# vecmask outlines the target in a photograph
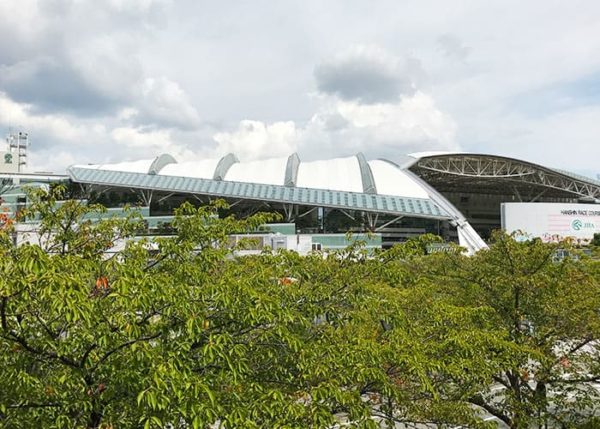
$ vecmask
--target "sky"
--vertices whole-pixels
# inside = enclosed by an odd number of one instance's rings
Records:
[[[220,0],[0,0],[0,131],[21,130],[31,135],[30,170],[61,172],[70,164],[100,163],[151,158],[166,152],[181,160],[216,158],[233,151],[241,161],[286,156],[296,151],[304,161],[363,153],[369,158],[401,159],[404,154],[430,150],[488,153],[514,157],[595,177],[600,171],[600,1],[507,0],[472,1],[392,0]]]

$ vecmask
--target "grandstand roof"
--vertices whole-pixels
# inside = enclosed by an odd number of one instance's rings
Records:
[[[297,154],[286,157],[246,162],[241,162],[231,153],[219,159],[205,159],[197,161],[187,161],[179,163],[169,155],[161,155],[156,158],[120,163],[88,165],[74,165],[70,169],[79,169],[147,174],[248,183],[262,184],[361,193],[391,195],[416,198],[428,198],[427,192],[405,171],[392,162],[380,159],[367,161],[361,153],[354,156],[307,162],[300,162]],[[155,168],[157,164],[162,164],[160,169]]]
[[[81,183],[210,195],[227,198],[250,199],[295,204],[335,207],[393,214],[444,219],[452,217],[431,198],[429,193],[412,173],[402,169],[392,162],[384,160],[368,160],[360,153],[355,156],[308,162],[301,162],[296,153],[287,157],[247,162],[240,162],[235,155],[229,154],[219,159],[207,159],[179,163],[169,155],[162,155],[157,158],[112,164],[88,165],[74,165],[67,170],[73,181]]]
[[[413,159],[405,163],[403,167],[413,172],[441,192],[461,192],[514,195],[520,198],[537,194],[547,197],[590,200],[596,202],[600,201],[600,181],[566,171],[547,167],[527,161],[496,155],[464,153],[424,152],[409,155]]]

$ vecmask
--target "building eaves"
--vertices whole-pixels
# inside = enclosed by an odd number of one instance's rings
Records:
[[[230,198],[309,206],[337,208],[379,213],[386,213],[398,216],[418,217],[436,219],[450,219],[451,215],[434,202],[428,199],[338,191],[319,189],[282,186],[173,176],[166,176],[75,167],[69,167],[68,172],[73,182],[96,185],[140,189],[150,189],[159,191],[212,196],[219,198]]]

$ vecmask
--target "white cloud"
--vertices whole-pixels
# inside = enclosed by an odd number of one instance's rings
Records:
[[[318,89],[322,93],[336,96],[344,100],[368,103],[388,102],[397,100],[402,94],[412,94],[416,89],[416,82],[423,72],[420,68],[420,64],[412,59],[402,60],[376,45],[356,45],[345,49],[319,64],[315,69],[315,76]]]
[[[80,164],[85,162],[80,156],[76,156],[71,150],[59,150],[59,151],[53,150],[51,158],[48,157],[48,151],[36,151],[30,153],[29,160],[28,170],[36,172],[63,173],[65,167],[75,164]]]
[[[21,125],[32,135],[34,158],[50,163],[54,156],[58,165],[67,163],[67,152],[80,162],[147,157],[162,143],[176,151],[197,156],[232,151],[249,158],[273,156],[298,150],[304,159],[343,155],[361,150],[373,156],[388,156],[416,149],[462,149],[525,156],[534,161],[574,169],[596,171],[600,148],[594,141],[600,97],[595,83],[600,75],[600,3],[576,0],[569,3],[509,0],[485,2],[466,0],[441,11],[439,1],[423,0],[409,9],[395,0],[382,0],[375,4],[356,0],[306,1],[301,4],[258,2],[237,5],[235,15],[227,2],[131,0],[74,1],[70,0],[0,2],[0,90],[5,92],[0,126]],[[115,140],[114,129],[126,129],[137,142],[147,139],[148,148]],[[582,84],[576,92],[564,92],[561,87]],[[252,131],[245,126],[244,118],[254,119]],[[568,104],[552,97],[564,97]],[[218,130],[217,141],[210,138]]]
[[[346,155],[361,151],[373,157],[393,157],[417,150],[454,150],[458,148],[455,138],[457,126],[453,119],[437,107],[432,97],[417,91],[414,95],[402,97],[398,103],[361,104],[354,101],[347,101],[335,99],[328,99],[326,104],[313,117],[304,131],[301,151],[307,155],[327,156]]]
[[[30,105],[15,102],[0,92],[0,125],[11,126],[28,132],[31,138],[31,153],[29,167],[35,171],[62,171],[73,163],[94,163],[137,159],[155,156],[161,153],[170,153],[179,159],[191,159],[200,155],[187,148],[185,144],[176,142],[171,129],[162,129],[154,130],[141,127],[124,125],[113,119],[106,119],[103,124],[91,119],[85,120],[65,114],[52,114],[35,112]],[[126,116],[132,112],[126,111],[122,114]]]
[[[455,141],[456,125],[450,116],[439,110],[430,96],[418,92],[410,97],[404,97],[397,103],[362,104],[355,101],[346,101],[322,96],[320,109],[306,124],[298,126],[292,121],[267,124],[260,121],[243,120],[235,132],[222,132],[213,136],[216,142],[215,157],[233,151],[240,159],[247,160],[283,156],[298,151],[304,160],[351,154],[358,152],[364,152],[373,156],[395,156],[414,151],[433,150],[457,150],[458,146]]]
[[[437,107],[432,97],[421,92],[417,92],[412,97],[404,97],[397,103],[386,103],[363,105],[353,102],[337,102],[337,111],[356,128],[370,128],[379,141],[389,141],[406,139],[419,141],[428,140],[447,147],[454,144],[453,140],[456,129],[456,125],[450,116],[440,111]]]
[[[445,34],[438,37],[437,40],[440,49],[444,54],[446,56],[453,59],[464,62],[467,58],[471,50],[470,48],[466,46],[455,36],[451,34]]]
[[[139,55],[145,44],[152,39],[156,30],[162,27],[164,19],[163,9],[170,2],[159,0],[102,0],[91,2],[74,2],[66,0],[39,3],[25,0],[2,12],[5,7],[0,3],[0,37],[0,55],[0,91],[4,90],[15,101],[31,103],[34,107],[53,112],[69,112],[72,116],[115,115],[124,108],[137,109],[136,121],[145,125],[190,128],[197,126],[198,114],[185,91],[176,81],[164,76],[156,77],[146,71]],[[13,46],[20,46],[24,51],[12,50]]]
[[[137,128],[127,127],[120,127],[112,130],[110,134],[116,143],[127,146],[129,148],[135,148],[152,151],[158,148],[165,148],[171,144],[169,131],[164,130],[145,132]]]
[[[5,94],[0,92],[0,117],[4,126],[15,126],[28,132],[31,136],[40,135],[44,135],[59,136],[69,141],[75,142],[84,138],[86,134],[86,127],[76,123],[65,116],[53,114],[35,114],[31,112],[31,105],[19,103],[13,101]]]
[[[600,169],[598,165],[600,154],[600,106],[591,105],[554,113],[547,116],[535,118],[526,118],[515,115],[509,115],[496,123],[498,137],[492,146],[495,153],[502,153],[528,160],[534,161],[543,158],[543,164],[551,167],[599,173]]]
[[[146,78],[141,85],[139,99],[137,103],[139,120],[144,123],[153,123],[168,127],[179,127],[185,129],[192,129],[197,127],[201,121],[198,113],[191,103],[188,96],[177,83],[172,81],[165,77],[159,78]]]
[[[215,152],[215,156],[221,156],[231,152],[235,153],[241,160],[250,160],[283,156],[288,155],[296,151],[298,145],[299,133],[294,123],[290,121],[286,122],[278,122],[268,125],[259,121],[245,120],[240,122],[237,130],[233,132],[225,132],[217,133],[214,138],[218,145]]]
[[[270,124],[255,120],[243,120],[235,132],[222,132],[215,135],[217,155],[233,152],[243,159],[252,159],[282,156],[297,151],[304,160],[364,152],[368,155],[392,157],[414,151],[435,150],[456,150],[458,146],[455,139],[457,125],[450,115],[441,111],[437,106],[433,97],[417,89],[417,74],[421,73],[420,64],[404,60],[375,45],[357,45],[344,50],[316,67],[315,74],[320,94],[316,96],[317,111],[306,123],[284,122],[279,121]]]
[[[143,78],[143,68],[136,55],[139,41],[130,35],[126,34],[118,34],[111,37],[105,34],[98,34],[97,36],[85,38],[78,43],[69,45],[65,48],[66,61],[88,84],[98,92],[115,99],[129,100],[136,85]]]

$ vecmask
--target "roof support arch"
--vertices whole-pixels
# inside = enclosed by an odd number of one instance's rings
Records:
[[[158,174],[167,164],[177,163],[174,157],[169,154],[162,154],[156,157],[150,166],[147,174],[154,175]]]
[[[360,171],[363,189],[363,192],[367,194],[377,194],[376,184],[370,167],[363,153],[360,152],[355,155],[359,164]]]
[[[214,171],[213,180],[220,181],[224,180],[226,175],[228,171],[232,165],[239,162],[238,158],[231,152],[220,159]]]
[[[293,154],[289,156],[287,161],[284,182],[284,186],[289,187],[295,187],[297,182],[297,178],[300,161],[299,155],[297,153],[293,153]]]

